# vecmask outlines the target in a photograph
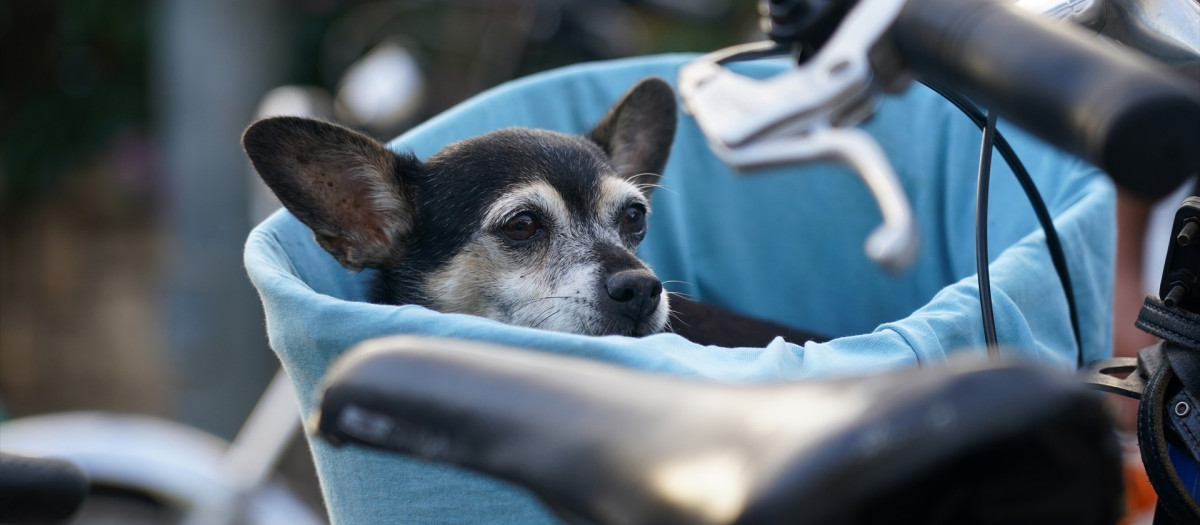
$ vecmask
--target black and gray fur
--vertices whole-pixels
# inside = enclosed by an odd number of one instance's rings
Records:
[[[585,137],[525,128],[504,129],[452,144],[423,162],[411,154],[395,153],[362,134],[330,123],[287,116],[258,121],[246,130],[242,142],[258,173],[291,212],[313,230],[317,242],[349,270],[381,269],[375,301],[392,304],[418,304],[441,311],[474,314],[518,325],[587,334],[643,335],[663,331],[668,321],[668,299],[658,279],[633,253],[645,234],[645,217],[650,211],[649,198],[666,163],[676,127],[675,95],[664,81],[650,77],[632,88]]]

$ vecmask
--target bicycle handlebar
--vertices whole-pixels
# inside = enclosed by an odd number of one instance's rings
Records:
[[[1104,42],[1076,27],[1041,19],[1009,3],[986,0],[908,0],[893,26],[893,38],[902,59],[922,80],[966,95],[1041,138],[1103,168],[1120,185],[1148,197],[1162,196],[1178,187],[1188,176],[1200,171],[1200,88],[1135,52]]]

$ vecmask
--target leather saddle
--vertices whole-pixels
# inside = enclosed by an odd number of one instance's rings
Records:
[[[462,466],[527,487],[566,522],[611,524],[892,523],[1028,523],[1083,524],[1115,523],[1120,514],[1122,488],[1118,442],[1099,398],[1071,376],[1028,366],[968,360],[868,377],[779,384],[729,385],[665,376],[582,359],[466,341],[398,336],[368,341],[351,350],[331,367],[313,430],[334,444],[357,444]]]

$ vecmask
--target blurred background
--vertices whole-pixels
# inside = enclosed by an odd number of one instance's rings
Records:
[[[229,440],[237,432],[278,366],[267,345],[261,309],[242,267],[242,243],[253,226],[277,207],[253,174],[239,144],[241,131],[259,115],[304,113],[337,120],[385,140],[476,93],[512,78],[573,63],[663,52],[708,51],[762,37],[754,0],[0,0],[0,422],[32,415],[85,410],[145,414],[182,422]],[[1119,270],[1132,298],[1156,289],[1167,237],[1144,250],[1158,259],[1142,264],[1143,246],[1122,244]],[[296,443],[281,467],[309,502],[320,504],[303,443]],[[1119,211],[1124,229],[1168,231],[1173,205],[1151,221],[1150,204],[1125,201]],[[1151,341],[1132,329],[1117,332],[1117,353],[1127,355]],[[1118,299],[1117,325],[1130,325],[1140,301]],[[1153,505],[1152,493],[1129,507]]]
[[[276,206],[263,198],[239,145],[240,132],[260,113],[305,112],[329,116],[384,139],[486,88],[529,73],[578,62],[671,51],[706,51],[759,37],[755,0],[478,0],[442,1],[260,0],[17,0],[0,2],[0,421],[48,412],[98,410],[151,414],[183,422],[228,439],[234,435],[278,366],[267,346],[260,306],[242,268],[241,247],[250,228]]]

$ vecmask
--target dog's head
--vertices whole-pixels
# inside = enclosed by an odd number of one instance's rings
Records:
[[[523,128],[504,129],[452,144],[423,162],[411,154],[396,154],[364,135],[330,123],[291,117],[270,118],[254,123],[243,135],[243,144],[258,173],[292,213],[313,230],[317,242],[348,269],[382,269],[382,301],[419,304],[444,312],[469,313],[523,326],[587,334],[645,335],[665,329],[669,302],[659,280],[633,253],[646,233],[649,197],[666,163],[677,122],[673,90],[660,79],[646,79],[630,90],[585,137]]]

